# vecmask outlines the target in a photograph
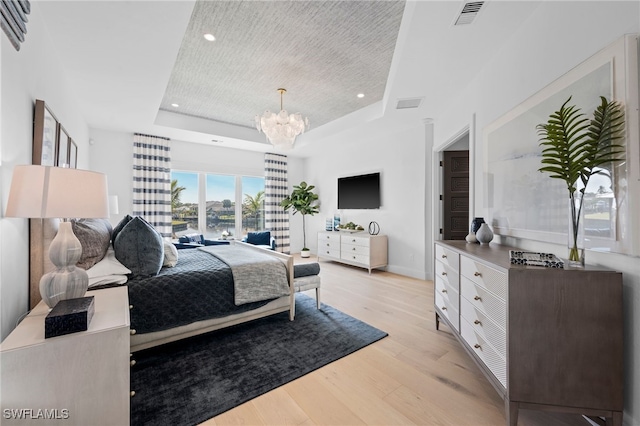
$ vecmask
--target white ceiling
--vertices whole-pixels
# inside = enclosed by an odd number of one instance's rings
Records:
[[[270,149],[252,125],[253,116],[267,109],[279,110],[278,87],[285,87],[284,109],[310,116],[311,130],[300,137],[296,145],[303,146],[334,132],[384,116],[397,120],[411,120],[436,116],[438,109],[437,100],[457,92],[472,80],[478,69],[499,52],[501,43],[513,33],[539,3],[523,1],[487,1],[472,24],[464,26],[452,25],[465,2],[456,0],[404,2],[370,1],[361,2],[337,1],[224,2],[220,1],[35,1],[34,5],[40,12],[90,127],[117,131],[149,133],[186,141],[209,143],[213,140],[223,141],[222,146],[262,151]],[[396,101],[408,98],[424,98],[419,109],[395,110]],[[218,38],[208,43],[200,35],[206,29]],[[292,23],[283,16],[289,7],[297,11]],[[355,97],[359,91],[366,94],[361,100]],[[216,28],[206,28],[211,21]]]

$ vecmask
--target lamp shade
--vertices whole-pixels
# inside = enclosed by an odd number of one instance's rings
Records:
[[[35,165],[18,165],[14,169],[6,210],[6,216],[11,217],[37,218],[109,218],[109,210],[107,179],[105,174],[85,170]]]

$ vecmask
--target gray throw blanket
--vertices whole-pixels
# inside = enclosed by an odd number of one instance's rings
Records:
[[[286,296],[290,294],[285,265],[279,260],[266,254],[242,247],[233,245],[229,246],[216,246],[198,247],[203,251],[217,257],[230,267],[233,275],[235,292],[235,305],[241,305],[247,303],[266,300]]]

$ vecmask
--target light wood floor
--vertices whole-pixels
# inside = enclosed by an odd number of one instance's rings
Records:
[[[435,331],[432,282],[414,279],[376,270],[370,276],[366,270],[321,260],[321,301],[386,332],[389,336],[363,349],[205,422],[206,426],[221,425],[397,425],[404,424],[429,425],[505,425],[503,401],[444,324],[439,331]],[[519,426],[567,426],[588,424],[578,416],[520,410]]]

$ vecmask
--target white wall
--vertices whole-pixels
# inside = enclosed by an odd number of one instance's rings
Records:
[[[1,82],[2,104],[0,120],[2,124],[0,136],[0,194],[2,217],[0,221],[0,304],[1,339],[4,339],[15,326],[17,321],[28,309],[29,266],[28,237],[28,223],[27,219],[5,218],[4,214],[14,165],[31,164],[32,156],[33,120],[35,99],[44,100],[78,145],[78,168],[88,168],[88,128],[77,105],[76,98],[65,76],[55,50],[49,39],[36,2],[32,2],[28,25],[28,33],[20,51],[16,51],[1,33]]]
[[[471,116],[476,114],[476,129],[478,136],[471,141],[475,154],[475,215],[488,217],[489,213],[483,206],[483,149],[482,130],[495,119],[506,113],[533,94],[626,33],[640,33],[640,7],[638,2],[543,2],[535,12],[503,46],[497,47],[498,53],[486,67],[479,69],[475,80],[447,99],[443,99],[442,113],[435,117],[435,147],[437,151],[461,128],[467,125]],[[640,370],[636,361],[640,356],[640,264],[635,257],[621,255],[598,253],[587,251],[587,262],[612,268],[622,272],[624,277],[625,359],[625,425],[640,425]],[[504,243],[535,251],[562,253],[565,248],[534,241],[510,239]],[[599,342],[594,342],[594,350],[607,350],[597,346]]]
[[[426,125],[420,121],[409,124],[382,119],[368,123],[365,127],[353,130],[322,140],[314,141],[314,145],[322,147],[313,151],[308,158],[304,177],[307,183],[315,185],[321,202],[320,213],[308,219],[307,228],[308,235],[307,244],[312,251],[317,253],[317,232],[325,229],[325,219],[339,212],[342,223],[352,222],[362,225],[366,230],[370,221],[376,221],[380,226],[380,233],[388,236],[389,271],[418,278],[425,278],[425,268],[430,247],[425,247],[425,200],[430,197],[430,187],[425,184],[425,165],[427,150],[431,152],[431,145],[427,146]],[[371,172],[381,172],[381,197],[382,205],[380,209],[355,210],[337,210],[337,178]]]

